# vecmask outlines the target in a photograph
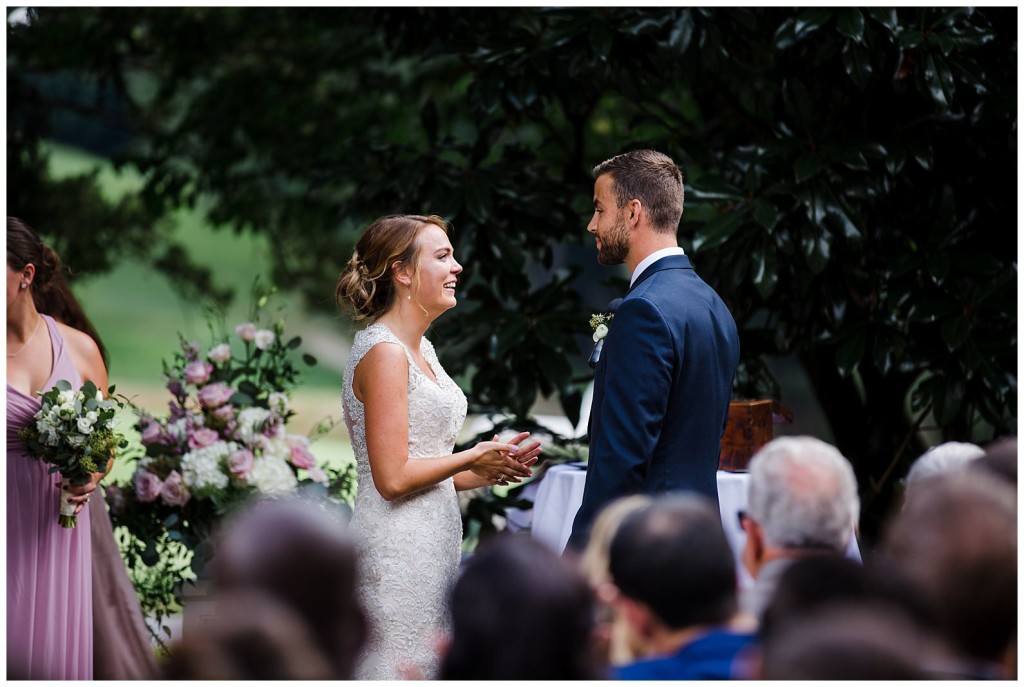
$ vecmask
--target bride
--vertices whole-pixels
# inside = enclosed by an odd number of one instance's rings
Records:
[[[351,530],[360,550],[360,596],[371,622],[371,637],[358,675],[359,679],[399,679],[412,676],[435,677],[437,668],[436,641],[447,632],[446,599],[459,567],[462,533],[461,517],[456,491],[512,482],[528,477],[540,451],[539,442],[520,446],[529,433],[521,433],[507,443],[482,442],[460,453],[451,453],[467,413],[466,397],[441,366],[425,332],[435,318],[456,305],[456,286],[463,267],[455,260],[446,222],[438,216],[394,215],[378,219],[365,230],[337,284],[338,303],[350,306],[356,319],[370,318],[371,324],[356,334],[343,379],[343,410],[357,461],[358,487]]]

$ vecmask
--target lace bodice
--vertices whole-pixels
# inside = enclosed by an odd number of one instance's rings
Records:
[[[398,679],[404,677],[403,669],[428,678],[435,676],[437,661],[433,647],[438,631],[447,632],[446,597],[457,573],[461,549],[462,525],[454,484],[451,478],[413,494],[386,502],[374,487],[367,449],[364,405],[353,394],[352,381],[356,367],[373,347],[380,344],[401,345],[409,363],[408,402],[408,452],[411,459],[428,459],[450,454],[466,417],[467,405],[465,395],[440,365],[431,342],[422,338],[420,352],[436,376],[436,382],[418,367],[408,348],[382,323],[375,323],[356,334],[344,375],[342,403],[357,463],[358,485],[351,530],[360,550],[360,595],[371,621],[371,637],[357,676],[361,679]]]

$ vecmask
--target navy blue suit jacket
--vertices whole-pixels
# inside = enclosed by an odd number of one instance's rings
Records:
[[[596,368],[589,426],[590,450],[584,497],[574,523],[569,545],[580,550],[585,545],[593,520],[602,507],[615,498],[634,493],[657,493],[685,490],[696,491],[718,503],[716,475],[721,442],[739,356],[739,344],[735,320],[717,293],[695,274],[686,255],[672,255],[656,261],[639,276],[615,312]]]

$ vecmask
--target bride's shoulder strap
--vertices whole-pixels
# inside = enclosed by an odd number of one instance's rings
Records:
[[[409,353],[404,344],[385,326],[381,324],[374,324],[357,333],[354,339],[350,357],[353,361],[352,365],[357,365],[370,350],[381,343],[391,343],[400,346],[408,358]]]

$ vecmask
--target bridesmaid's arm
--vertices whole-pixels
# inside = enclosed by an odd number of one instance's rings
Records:
[[[85,333],[59,322],[56,323],[68,347],[73,362],[83,381],[92,381],[106,396],[108,387],[108,375],[98,347],[93,339]],[[68,500],[76,505],[76,515],[83,509],[102,478],[113,468],[113,459],[109,459],[103,471],[92,473],[92,478],[87,484],[70,487],[69,490],[73,496]]]
[[[373,347],[358,364],[353,375],[353,393],[364,405],[368,456],[374,485],[385,501],[411,494],[441,482],[471,468],[490,475],[491,484],[502,474],[529,476],[530,470],[511,457],[518,451],[518,446],[493,442],[482,442],[471,448],[458,453],[426,459],[411,459],[408,454],[408,360],[402,348],[396,344],[382,343]]]

